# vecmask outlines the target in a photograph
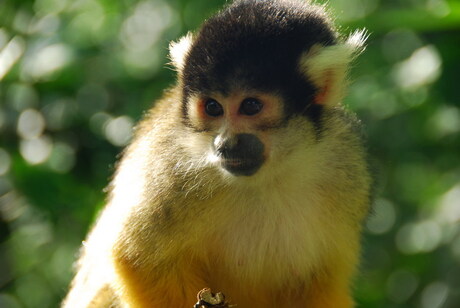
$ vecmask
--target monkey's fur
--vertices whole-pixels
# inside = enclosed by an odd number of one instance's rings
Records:
[[[197,33],[187,36],[171,46],[171,57],[178,74],[178,82],[150,111],[136,129],[135,138],[124,154],[110,188],[109,202],[84,244],[71,290],[64,302],[64,307],[109,307],[190,308],[196,300],[196,293],[205,287],[223,292],[228,300],[239,308],[276,307],[353,308],[350,286],[359,259],[361,226],[369,205],[371,180],[357,120],[340,106],[346,83],[348,64],[363,48],[364,32],[356,32],[347,39],[339,37],[322,7],[299,1],[272,1],[238,0],[205,23]]]

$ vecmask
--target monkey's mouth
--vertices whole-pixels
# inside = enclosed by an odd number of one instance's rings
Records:
[[[236,158],[226,158],[228,159],[223,158],[221,161],[221,166],[226,170],[234,175],[239,176],[250,176],[256,173],[263,164],[263,159],[258,159]]]

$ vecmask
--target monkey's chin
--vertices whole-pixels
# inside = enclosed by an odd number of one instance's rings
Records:
[[[233,175],[238,176],[251,176],[255,174],[259,170],[263,163],[263,160],[236,159],[223,159],[221,162],[221,167]]]

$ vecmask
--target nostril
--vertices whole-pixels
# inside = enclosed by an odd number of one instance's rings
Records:
[[[240,147],[247,148],[252,148],[256,145],[261,144],[259,138],[252,134],[239,134],[235,137],[237,137],[236,146],[242,148]]]

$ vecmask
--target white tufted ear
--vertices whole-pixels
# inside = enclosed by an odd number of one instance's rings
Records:
[[[358,54],[364,50],[364,44],[367,37],[365,30],[358,30],[349,36],[345,42],[329,46],[315,45],[300,58],[300,69],[303,73],[319,90],[315,99],[315,103],[331,106],[339,104],[344,95],[347,84],[347,73],[350,63]]]
[[[184,36],[176,42],[171,42],[169,46],[169,54],[171,61],[171,63],[178,72],[181,73],[184,67],[186,58],[191,46],[193,42],[193,35],[189,32]]]

